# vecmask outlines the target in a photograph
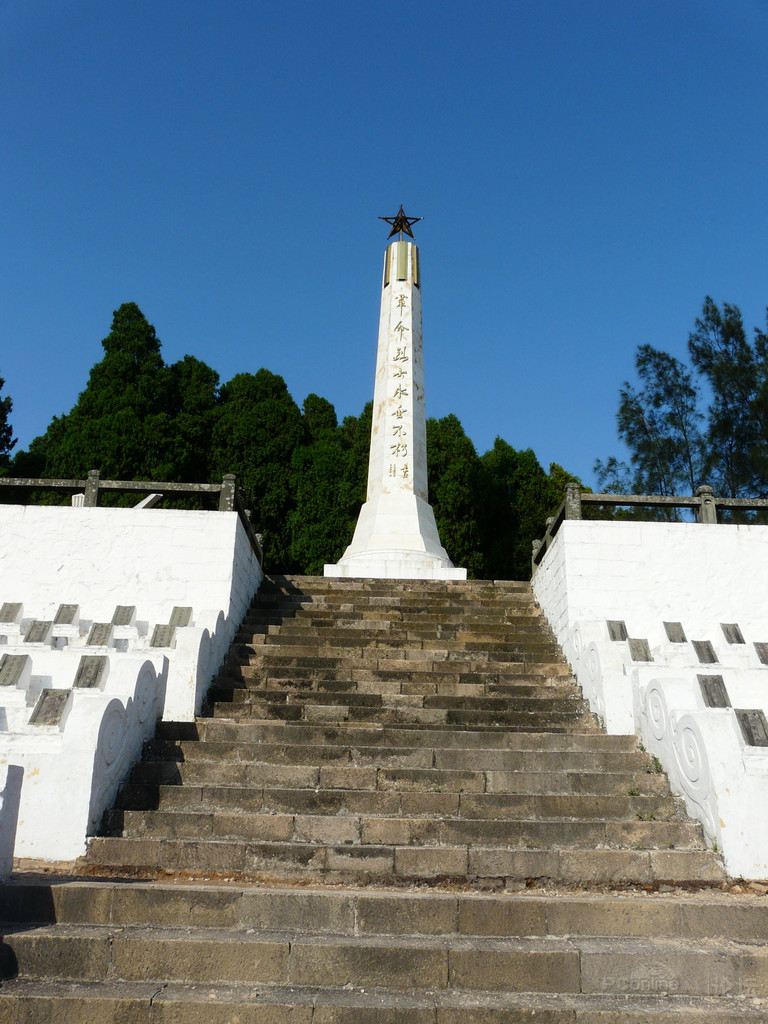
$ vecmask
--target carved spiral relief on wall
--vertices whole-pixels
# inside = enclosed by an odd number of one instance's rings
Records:
[[[153,713],[157,688],[155,672],[150,663],[145,663],[137,680],[134,702],[136,715],[139,723],[143,726]]]
[[[709,761],[704,741],[697,724],[691,716],[685,715],[676,724],[673,730],[673,750],[681,781],[686,794],[701,810],[701,818],[706,834],[712,839],[717,833],[717,827]]]
[[[669,724],[669,717],[663,690],[655,680],[650,683],[643,696],[643,710],[653,736],[658,741],[662,741],[667,733]]]
[[[582,634],[580,626],[577,624],[572,628],[571,639],[571,644],[574,660],[577,664],[584,655]]]
[[[98,745],[97,751],[104,766],[109,769],[119,755],[125,740],[126,726],[126,710],[119,701],[113,700],[109,705],[104,715],[99,732]]]

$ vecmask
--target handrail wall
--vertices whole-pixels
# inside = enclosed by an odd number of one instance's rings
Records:
[[[674,508],[695,509],[697,522],[707,524],[717,524],[719,510],[768,511],[768,499],[716,497],[711,486],[701,485],[694,496],[637,495],[633,494],[607,494],[582,491],[577,483],[568,483],[566,487],[565,498],[555,515],[546,520],[546,529],[543,539],[532,541],[532,569],[534,573],[564,520],[582,520],[582,508],[584,504],[618,507]]]
[[[127,481],[102,479],[99,470],[90,470],[87,479],[57,479],[0,477],[0,487],[11,487],[19,489],[70,492],[84,492],[83,507],[98,507],[100,492],[107,490],[128,493],[147,493],[163,495],[180,494],[219,494],[218,511],[236,511],[260,565],[264,563],[261,543],[252,526],[249,515],[243,504],[234,473],[225,475],[221,483],[184,483],[164,481]]]

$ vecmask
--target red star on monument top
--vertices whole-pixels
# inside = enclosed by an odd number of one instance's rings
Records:
[[[402,204],[401,204],[397,214],[393,217],[379,217],[392,226],[388,238],[397,233],[404,233],[413,238],[411,226],[422,219],[421,217],[407,217],[404,212]]]

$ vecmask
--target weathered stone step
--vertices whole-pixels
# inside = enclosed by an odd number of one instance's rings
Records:
[[[734,996],[692,996],[594,995],[462,992],[449,990],[437,993],[327,988],[314,989],[291,986],[166,985],[159,990],[156,984],[116,982],[47,982],[15,980],[5,983],[0,993],[0,1019],[19,1024],[38,1024],[42,1021],[76,1021],[91,1024],[123,1024],[232,1024],[233,1020],[256,1024],[469,1024],[642,1024],[740,1024],[744,1021],[765,1024],[765,1001]],[[653,988],[655,975],[651,973],[648,988]]]
[[[768,948],[732,943],[729,949],[703,940],[612,938],[507,937],[503,939],[454,936],[373,936],[297,935],[293,931],[264,933],[198,927],[55,925],[6,932],[4,951],[14,957],[22,977],[98,981],[216,984],[248,983],[287,986],[366,989],[373,987],[405,992],[476,991],[589,994],[616,993],[616,977],[674,978],[678,995],[727,995],[736,990],[764,999],[768,994]],[[712,956],[718,956],[717,972],[712,970]]]
[[[425,746],[457,749],[479,749],[603,752],[631,752],[637,750],[637,737],[630,735],[608,735],[597,730],[569,733],[501,733],[467,730],[459,732],[441,727],[405,726],[347,723],[329,726],[305,723],[296,724],[267,721],[248,721],[202,718],[193,723],[159,722],[156,736],[166,739],[198,739],[205,741],[263,742],[301,744],[341,743],[368,746]]]
[[[415,681],[405,677],[384,680],[370,677],[375,674],[350,671],[343,674],[335,670],[316,671],[288,665],[271,666],[256,670],[240,665],[229,667],[221,673],[217,682],[217,689],[251,688],[258,690],[270,689],[321,690],[331,692],[355,692],[388,695],[419,693],[423,695],[466,696],[500,695],[515,698],[542,699],[580,699],[580,694],[568,678],[556,677],[542,681],[523,681],[514,676],[509,676],[509,682],[500,682],[498,673],[483,676],[471,675],[462,679],[460,673],[428,673]]]
[[[726,877],[718,860],[709,852],[688,850],[558,849],[516,849],[458,846],[427,847],[367,844],[331,847],[324,844],[277,842],[99,837],[92,839],[86,860],[101,866],[151,873],[161,870],[188,873],[193,876],[238,874],[247,877],[348,881],[356,878],[380,884],[450,878],[471,881],[521,882],[530,879],[557,880],[559,884],[582,885],[651,884],[706,884],[722,882]]]
[[[768,944],[768,899],[713,890],[696,892],[601,894],[528,890],[517,893],[488,893],[359,888],[269,888],[236,884],[200,885],[133,880],[129,882],[97,879],[59,880],[19,874],[0,888],[0,922],[181,926],[196,925],[346,935],[428,934],[477,936],[569,936],[726,939],[738,942]]]
[[[348,656],[356,652],[360,656],[376,651],[380,657],[391,652],[395,654],[402,648],[407,648],[407,655],[413,657],[418,651],[422,660],[472,660],[489,660],[489,641],[482,639],[465,640],[456,648],[437,643],[423,647],[423,641],[408,636],[405,630],[383,627],[381,635],[372,631],[369,623],[361,622],[359,628],[335,628],[320,631],[309,626],[289,628],[282,626],[265,635],[263,644],[258,645],[260,651],[267,652],[273,647],[283,650],[295,647],[306,649],[311,648],[321,655],[325,647],[343,648]],[[520,638],[493,642],[493,659],[500,662],[560,660],[558,646],[552,641]],[[248,644],[251,636],[241,635],[238,642]]]
[[[399,767],[411,767],[453,769],[471,769],[521,771],[635,771],[654,773],[647,755],[640,752],[506,750],[475,748],[467,750],[425,746],[397,747],[328,742],[324,744],[276,743],[229,740],[209,740],[204,744],[189,740],[160,740],[149,741],[145,746],[144,760],[195,762],[200,761],[235,761],[283,764],[314,764],[390,765],[396,760]]]
[[[295,616],[282,618],[277,614],[245,620],[238,633],[238,638],[264,633],[269,636],[281,634],[287,636],[300,635],[315,636],[319,641],[335,633],[349,633],[350,643],[355,644],[365,640],[365,633],[372,634],[381,640],[380,633],[387,632],[393,640],[402,637],[438,646],[444,641],[457,645],[454,649],[460,649],[462,643],[509,643],[514,640],[530,640],[532,634],[552,643],[555,639],[544,629],[539,614],[517,614],[507,622],[497,613],[474,617],[470,624],[464,611],[426,616],[410,614],[407,608],[388,612],[385,616],[377,609],[354,615],[320,611],[303,611]]]
[[[470,711],[431,709],[399,702],[371,706],[349,702],[289,701],[278,703],[260,699],[256,691],[233,690],[231,700],[228,693],[217,689],[213,717],[263,718],[268,717],[289,722],[305,721],[322,722],[339,725],[346,721],[392,724],[409,724],[413,726],[437,725],[454,726],[459,730],[483,728],[540,732],[547,727],[550,732],[576,731],[588,727],[592,716],[582,712],[545,713],[504,711]]]
[[[448,682],[474,685],[481,684],[488,688],[496,684],[509,685],[520,683],[531,686],[557,686],[575,689],[567,666],[548,662],[534,665],[522,662],[497,663],[476,662],[464,665],[453,662],[374,658],[369,661],[364,659],[326,663],[287,655],[279,655],[263,664],[252,664],[248,662],[230,662],[222,670],[219,680],[225,683],[230,679],[252,681],[257,684],[264,676],[296,681],[320,679],[331,681],[378,683],[385,684],[391,681],[401,685],[405,693],[407,683],[418,683],[423,692],[435,692],[436,683]]]
[[[90,1024],[128,1024],[230,1024],[237,1020],[253,1024],[469,1024],[641,1024],[740,1024],[744,1021],[765,1024],[765,1001],[734,996],[715,997],[619,995],[499,993],[448,991],[435,994],[353,989],[316,989],[275,986],[186,986],[171,983],[158,990],[156,983],[48,982],[13,980],[0,989],[0,1016],[14,1024],[38,1024],[42,1021],[81,1021]],[[653,974],[648,986],[653,988]]]
[[[584,847],[588,845],[625,849],[654,846],[679,849],[706,849],[700,830],[690,822],[609,821],[601,819],[502,820],[348,815],[262,814],[207,812],[149,811],[111,811],[106,831],[132,838],[233,839],[299,843],[325,843],[333,846],[352,845],[487,846],[491,844],[506,848]]]
[[[546,771],[524,771],[489,769],[405,768],[390,765],[384,766],[285,764],[265,762],[226,762],[201,760],[187,763],[171,761],[140,761],[131,769],[130,782],[144,785],[177,784],[193,786],[227,785],[248,788],[298,788],[428,791],[447,793],[469,792],[495,794],[519,793],[636,795],[667,794],[668,788],[665,777],[653,774],[618,771],[564,771],[553,774]]]
[[[401,790],[381,790],[272,788],[250,789],[240,786],[189,786],[128,784],[120,791],[117,807],[124,810],[143,810],[154,807],[162,810],[243,812],[298,813],[341,815],[346,814],[459,817],[467,819],[561,818],[630,819],[648,822],[674,820],[679,809],[668,793],[644,796],[534,793],[502,794],[428,792]]]
[[[525,697],[498,693],[478,695],[413,694],[409,695],[366,693],[352,688],[354,684],[344,685],[329,686],[310,689],[286,689],[265,685],[232,688],[232,702],[266,702],[270,704],[293,703],[312,703],[318,705],[344,704],[358,707],[407,706],[466,712],[478,711],[489,712],[511,712],[549,716],[580,714],[584,713],[585,704],[582,698],[573,692],[566,695]],[[229,694],[224,687],[216,686],[216,694]]]

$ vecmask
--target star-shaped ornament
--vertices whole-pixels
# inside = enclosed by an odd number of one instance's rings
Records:
[[[392,226],[388,239],[397,233],[404,233],[413,238],[411,226],[422,219],[421,217],[407,217],[404,212],[402,204],[401,203],[398,213],[393,217],[379,217]]]

